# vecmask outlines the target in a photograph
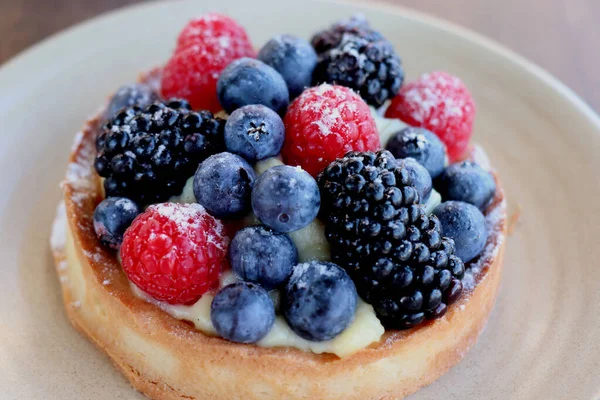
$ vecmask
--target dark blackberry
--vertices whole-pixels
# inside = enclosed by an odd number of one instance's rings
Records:
[[[362,37],[370,41],[376,41],[385,40],[383,36],[378,32],[370,28],[369,23],[363,15],[358,14],[353,16],[349,19],[339,21],[332,25],[329,29],[323,30],[314,35],[311,40],[311,44],[317,53],[320,54],[337,47],[340,43],[344,34],[349,34]]]
[[[123,109],[102,128],[96,140],[97,157],[95,161],[95,168],[99,175],[105,178],[104,185],[106,197],[122,196],[133,200],[139,204],[144,205],[160,202],[181,192],[187,179],[193,175],[200,162],[213,154],[224,151],[225,147],[223,137],[225,121],[206,111],[194,112],[186,101],[174,99],[166,102],[155,102],[142,109],[134,106]]]
[[[386,328],[405,329],[420,324],[423,320],[439,318],[446,312],[447,306],[456,300],[462,292],[461,280],[464,274],[464,264],[454,253],[454,242],[451,238],[442,237],[440,221],[433,215],[427,215],[412,180],[410,172],[403,164],[397,164],[392,154],[387,151],[374,152],[351,152],[330,164],[318,177],[322,203],[320,215],[326,226],[325,233],[330,244],[333,261],[346,269],[353,279],[361,296],[374,306],[375,311]]]
[[[370,37],[359,34],[346,33],[342,37],[338,45],[319,55],[319,60],[313,74],[313,80],[314,84],[327,83],[333,83],[349,87],[357,91],[368,104],[379,107],[387,100],[395,96],[398,92],[404,80],[404,72],[401,65],[401,60],[387,40],[383,39],[374,40]]]

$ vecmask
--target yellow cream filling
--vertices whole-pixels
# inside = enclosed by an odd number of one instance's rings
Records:
[[[359,350],[379,341],[384,332],[384,328],[377,318],[371,305],[359,300],[355,317],[350,326],[334,339],[321,342],[312,342],[302,338],[293,332],[283,317],[277,316],[275,323],[268,335],[256,344],[263,347],[288,347],[316,353],[331,353],[343,358]],[[134,295],[157,306],[170,315],[175,318],[192,322],[198,330],[208,335],[217,335],[210,318],[210,306],[213,298],[212,294],[206,294],[193,305],[173,305],[155,300],[132,284],[132,291]],[[71,234],[70,229],[67,229],[66,251],[68,284],[73,294],[73,299],[83,311],[90,305],[85,302],[86,284],[83,274],[83,267],[77,255]],[[231,274],[225,274],[222,279],[222,286],[235,280]]]

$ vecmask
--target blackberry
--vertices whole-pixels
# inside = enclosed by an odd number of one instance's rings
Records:
[[[208,111],[194,112],[186,101],[174,99],[166,102],[155,102],[142,109],[135,106],[125,108],[103,126],[96,140],[97,156],[95,162],[95,168],[99,175],[105,178],[104,185],[106,197],[126,197],[142,205],[161,202],[181,192],[187,179],[193,175],[199,163],[211,155],[224,150],[224,120],[215,117]]]
[[[313,83],[333,83],[349,87],[358,92],[367,103],[379,108],[384,102],[397,94],[404,80],[404,73],[399,56],[395,53],[390,43],[384,38],[373,40],[372,35],[345,33],[337,46],[319,55],[319,60],[313,74]]]
[[[350,19],[338,21],[328,29],[320,31],[312,37],[311,44],[317,53],[320,54],[330,50],[338,46],[340,43],[344,34],[349,34],[365,38],[370,41],[376,41],[385,40],[383,36],[378,32],[370,28],[369,23],[363,15],[358,14],[351,17]]]
[[[405,329],[418,325],[426,319],[434,319],[443,316],[448,306],[458,298],[462,291],[462,278],[464,274],[464,264],[454,253],[454,240],[442,236],[440,223],[436,216],[426,214],[408,168],[397,162],[389,151],[378,152],[349,152],[342,158],[331,163],[317,178],[321,194],[322,203],[320,215],[326,226],[325,233],[330,244],[333,261],[346,269],[356,284],[359,294],[372,305],[385,327],[391,329]]]

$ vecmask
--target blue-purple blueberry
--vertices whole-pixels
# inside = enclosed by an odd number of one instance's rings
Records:
[[[285,112],[289,103],[289,94],[287,86],[282,76],[275,69],[259,60],[248,58],[241,58],[230,63],[222,72],[217,83],[217,93],[219,101],[224,110],[230,114],[235,110],[246,105],[255,104],[261,104],[270,108],[282,116]]]
[[[291,232],[303,228],[312,222],[317,216],[320,206],[320,195],[317,183],[313,177],[299,167],[283,165],[270,168],[258,177],[252,192],[252,208],[255,214],[263,224],[279,232]]]
[[[100,202],[94,211],[93,224],[96,235],[103,245],[116,250],[120,247],[126,230],[141,211],[138,205],[130,199],[122,197],[109,197]]]
[[[463,201],[472,204],[483,211],[489,205],[495,194],[496,190],[496,184],[493,175],[475,163],[470,161],[463,161],[463,162],[452,164],[446,168],[435,181],[436,190],[440,193],[444,201],[449,200]]]
[[[115,117],[119,111],[127,107],[137,106],[138,107],[143,108],[149,105],[159,98],[149,85],[138,83],[136,84],[132,84],[121,86],[111,98],[108,106],[106,112],[107,119],[111,119]]]
[[[206,209],[208,213],[218,218],[228,219],[243,216],[249,212],[252,188],[256,179],[256,174],[252,167],[242,158],[234,154],[223,152],[211,156],[200,164],[194,176],[193,189],[196,201]]]
[[[257,283],[269,290],[279,286],[288,279],[298,258],[298,253],[294,244],[288,235],[275,232],[263,226],[248,226],[237,232],[230,244],[229,251],[229,259],[231,267],[234,273],[243,280]]]
[[[432,191],[432,180],[430,175],[426,169],[413,158],[406,158],[404,159],[398,159],[397,164],[407,169],[413,181],[413,183],[419,194],[420,202],[424,205],[428,200]]]
[[[396,158],[412,158],[425,167],[432,178],[436,178],[444,169],[446,160],[446,150],[445,146],[437,136],[427,129],[415,127],[407,127],[395,134],[386,145],[386,150],[390,151]]]
[[[211,304],[211,321],[217,332],[221,337],[234,342],[243,343],[255,343],[265,337],[271,329],[275,320],[275,312],[273,303],[266,290],[256,284],[248,282],[236,282],[220,289],[215,296]]]
[[[358,297],[355,285],[347,273],[340,267],[333,263],[327,262],[313,261],[295,266],[291,276],[286,286],[282,299],[282,305],[285,317],[292,330],[305,339],[313,341],[323,341],[333,339],[348,327],[355,317]]]
[[[260,50],[257,58],[272,67],[280,73],[287,85],[291,100],[296,97],[307,87],[311,87],[313,71],[317,63],[317,56],[316,52],[309,42],[303,39],[290,35],[285,34],[276,36],[269,40]]]
[[[226,121],[224,133],[225,144],[228,151],[237,154],[241,156],[251,163],[278,155],[282,148],[285,136],[285,131],[284,124],[280,116],[268,107],[261,105],[246,105],[234,111]]]
[[[441,224],[443,236],[453,239],[455,243],[455,253],[465,263],[469,262],[479,255],[485,246],[488,235],[485,218],[479,209],[471,204],[458,201],[447,201],[436,207],[433,214],[437,216]]]

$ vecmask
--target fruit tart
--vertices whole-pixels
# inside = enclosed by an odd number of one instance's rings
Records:
[[[64,200],[57,215],[54,235],[65,239],[53,248],[67,313],[74,327],[103,350],[137,390],[154,399],[400,399],[433,382],[464,357],[484,328],[495,300],[501,276],[506,228],[506,210],[503,189],[482,148],[470,143],[475,113],[473,97],[460,79],[444,72],[431,72],[407,83],[399,55],[388,40],[362,17],[351,17],[315,34],[310,41],[286,34],[273,37],[256,52],[243,27],[229,17],[208,13],[189,22],[178,37],[176,50],[164,66],[140,75],[138,82],[120,87],[98,114],[87,121],[75,140],[63,186]]]

